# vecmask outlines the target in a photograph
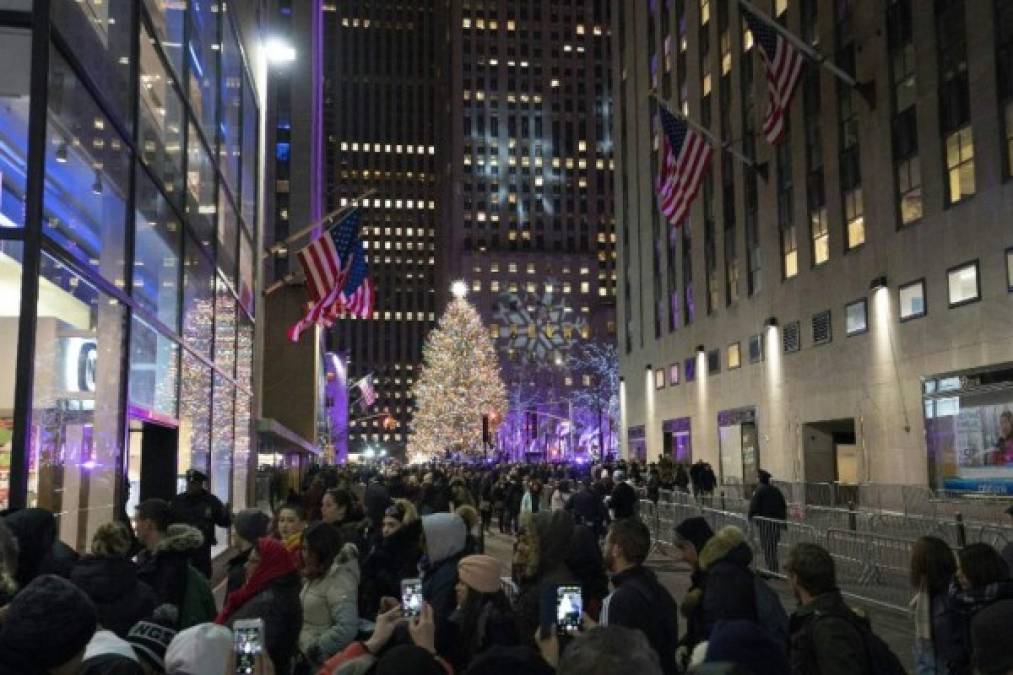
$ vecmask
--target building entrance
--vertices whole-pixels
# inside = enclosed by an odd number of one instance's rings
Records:
[[[126,469],[128,492],[126,496],[126,514],[132,518],[137,504],[147,499],[154,498],[171,500],[178,491],[177,461],[178,443],[178,431],[176,427],[158,424],[149,421],[131,418],[130,423],[130,436],[128,460]]]
[[[804,425],[804,436],[803,457],[806,483],[814,486],[807,490],[807,503],[823,505],[831,505],[837,493],[837,501],[844,499],[843,495],[847,490],[831,491],[812,484],[826,484],[837,483],[838,487],[856,485],[859,481],[861,461],[856,443],[855,422],[853,418],[808,423]]]

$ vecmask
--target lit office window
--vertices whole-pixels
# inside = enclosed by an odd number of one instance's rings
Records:
[[[919,280],[899,287],[899,295],[900,317],[901,321],[922,317],[926,314],[925,287],[924,280]]]
[[[666,384],[666,374],[664,368],[659,368],[654,371],[655,388],[659,390],[664,388]]]
[[[847,336],[857,335],[866,332],[868,328],[868,309],[867,300],[863,298],[845,306],[846,332]]]
[[[741,348],[739,342],[735,342],[728,345],[727,350],[727,369],[733,369],[741,367]]]
[[[978,261],[974,261],[952,268],[948,272],[949,305],[952,307],[977,301],[980,297]]]
[[[945,140],[946,162],[948,179],[949,203],[953,204],[975,193],[974,155],[972,127],[968,125],[946,136]]]

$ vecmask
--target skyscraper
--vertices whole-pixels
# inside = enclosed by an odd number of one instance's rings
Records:
[[[612,196],[610,3],[605,0],[484,2],[480,0],[452,0],[448,4],[447,93],[441,112],[448,119],[445,227],[450,276],[464,279],[499,348],[515,411],[521,405],[565,417],[570,394],[585,376],[570,368],[569,352],[586,339],[614,342],[615,243]],[[501,442],[540,452],[552,452],[543,418],[536,433],[529,423],[525,439],[508,440],[501,433]]]

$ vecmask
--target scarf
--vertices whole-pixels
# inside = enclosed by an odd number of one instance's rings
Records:
[[[932,640],[931,603],[931,597],[924,582],[919,591],[912,599],[909,606],[912,607],[915,626],[915,638],[919,640]]]
[[[291,555],[281,542],[267,537],[263,537],[257,541],[257,548],[260,558],[260,562],[253,574],[246,583],[227,597],[223,609],[215,619],[215,623],[225,625],[231,616],[247,602],[266,588],[276,579],[296,571]]]

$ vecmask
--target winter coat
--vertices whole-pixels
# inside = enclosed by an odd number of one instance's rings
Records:
[[[854,623],[867,620],[857,615],[845,604],[839,591],[835,590],[816,597],[810,602],[798,608],[791,618],[791,645],[789,657],[792,675],[868,675],[868,659],[864,638]],[[843,617],[851,614],[851,619]]]
[[[240,552],[228,560],[226,596],[239,589],[246,581],[246,571],[245,566],[254,547],[250,548]]]
[[[588,525],[597,537],[604,533],[604,524],[607,519],[607,512],[600,497],[588,488],[583,488],[574,494],[567,503],[566,509],[572,512],[576,524]]]
[[[682,611],[687,620],[687,633],[685,642],[691,646],[707,639],[716,621],[741,619],[757,621],[758,617],[754,574],[750,568],[752,553],[741,530],[733,526],[728,526],[715,533],[699,553],[699,570],[693,576],[694,585],[686,595],[683,602]]]
[[[35,577],[45,574],[54,574],[68,579],[78,556],[75,551],[58,539],[57,535],[56,520],[54,514],[42,508],[27,508],[15,511],[5,516],[5,523],[18,542],[18,567],[15,576],[19,588],[26,587]]]
[[[665,587],[660,584],[652,571],[643,566],[636,566],[615,575],[611,580],[616,589],[605,599],[601,614],[601,626],[616,625],[642,631],[657,654],[664,674],[675,675],[679,672],[676,664],[675,651],[678,640],[678,627],[677,604]]]
[[[388,488],[381,483],[373,480],[365,489],[363,501],[365,509],[366,515],[373,527],[378,529],[381,524],[385,510],[392,500]]]
[[[618,519],[634,517],[637,513],[638,501],[636,490],[628,483],[622,480],[612,489],[610,504],[615,518]]]
[[[575,525],[570,541],[570,545],[564,561],[568,568],[578,580],[581,586],[585,612],[597,620],[603,601],[609,592],[609,582],[605,571],[601,549],[596,536],[591,529],[583,525]]]
[[[419,519],[403,526],[378,544],[366,559],[362,566],[362,574],[359,586],[359,615],[365,617],[375,617],[378,611],[380,599],[385,596],[400,598],[400,583],[402,579],[417,576],[419,560],[422,556],[421,542],[422,524]]]
[[[165,535],[158,544],[154,553],[144,550],[138,556],[138,579],[144,582],[154,589],[159,605],[169,603],[181,609],[186,588],[187,565],[194,551],[200,549],[203,544],[203,536],[197,528],[183,524],[170,525]]]
[[[200,494],[193,495],[185,492],[177,495],[170,502],[173,512],[179,520],[198,529],[204,537],[202,547],[208,550],[217,543],[215,535],[215,526],[222,527],[227,527],[232,523],[229,512],[218,497],[204,489]]]
[[[325,576],[305,581],[300,593],[302,625],[298,640],[300,650],[312,664],[318,664],[343,649],[356,638],[358,627],[358,589],[360,574],[357,549],[352,545],[345,543]]]
[[[550,503],[550,509],[553,511],[563,510],[571,496],[571,492],[563,492],[558,488],[553,491]]]
[[[146,583],[138,580],[138,565],[129,559],[113,557],[108,558],[86,557],[78,561],[70,575],[70,580],[87,594],[96,608],[100,625],[122,638],[126,637],[131,627],[138,621],[150,617],[156,605],[157,599],[154,589]]]
[[[422,525],[425,536],[425,554],[419,565],[422,582],[422,594],[433,610],[436,629],[436,647],[438,653],[447,653],[453,648],[455,633],[449,619],[457,607],[455,588],[458,579],[457,564],[464,554],[467,533],[464,521],[456,514],[438,513],[422,517]]]
[[[787,506],[783,493],[776,487],[769,484],[761,483],[753,494],[750,504],[748,515],[749,520],[757,516],[782,521],[787,519]]]
[[[979,611],[996,602],[1013,599],[1013,579],[970,590],[963,590],[954,582],[951,586],[947,595],[945,606],[937,616],[933,605],[933,630],[934,642],[937,632],[941,629],[945,630],[946,642],[935,643],[938,662],[948,667],[950,673],[971,674],[972,652],[971,623]]]
[[[537,513],[540,511],[541,501],[541,492],[533,493],[529,490],[524,493],[521,504],[521,513]]]
[[[506,507],[510,513],[519,513],[521,509],[521,503],[525,490],[519,481],[512,481],[507,484],[505,492],[506,498]]]
[[[540,604],[543,594],[547,594],[549,587],[561,585],[579,585],[578,580],[565,562],[573,538],[574,526],[572,515],[565,511],[536,513],[532,519],[531,554],[521,582],[521,588],[515,604],[519,634],[525,639],[533,636],[540,623]]]
[[[289,673],[291,662],[296,650],[303,620],[299,594],[300,580],[297,573],[291,572],[273,580],[262,590],[242,605],[228,618],[227,625],[231,629],[237,620],[261,618],[264,623],[264,639],[266,648],[277,673]]]

